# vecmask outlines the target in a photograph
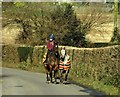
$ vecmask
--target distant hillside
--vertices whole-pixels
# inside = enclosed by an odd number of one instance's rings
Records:
[[[114,27],[114,23],[113,24],[112,22],[108,24],[104,24],[99,27],[95,28],[100,31],[95,31],[94,29],[89,32],[90,33],[86,35],[86,38],[93,43],[100,43],[98,42],[102,43],[106,43],[110,42],[111,38],[113,34]]]

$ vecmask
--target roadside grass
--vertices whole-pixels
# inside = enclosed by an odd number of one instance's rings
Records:
[[[17,64],[13,63],[9,63],[3,62],[2,67],[14,68],[17,69],[24,70],[28,71],[41,73],[45,73],[44,67],[42,65],[38,64],[39,65],[28,64],[24,62],[22,63]]]
[[[13,63],[2,62],[2,67],[13,68],[17,69],[17,67],[18,69],[17,64]]]
[[[70,77],[69,79],[78,85],[82,85],[86,87],[90,87],[88,88],[96,90],[100,92],[101,92],[106,95],[115,95],[117,96],[115,97],[120,97],[120,95],[118,96],[119,93],[119,91],[120,93],[119,88],[113,86],[107,85],[106,85],[103,83],[99,81],[95,81],[89,78],[80,78],[74,77]]]
[[[95,81],[89,78],[81,78],[70,75],[69,77],[68,75],[69,80],[74,83],[78,85],[80,85],[88,88],[89,86],[89,88],[94,90],[97,91],[101,92],[106,95],[116,95],[116,97],[120,97],[120,96],[118,96],[119,91],[120,93],[119,88],[113,86],[107,85],[106,85],[103,83],[99,81]],[[6,67],[11,68],[19,69],[28,71],[41,73],[45,73],[45,71],[44,66],[40,64],[36,65],[25,63],[25,62],[17,64],[13,63],[9,63],[3,62],[2,67]]]

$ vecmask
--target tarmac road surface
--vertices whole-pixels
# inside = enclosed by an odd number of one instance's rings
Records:
[[[0,74],[0,86],[2,86],[2,90],[1,89],[0,92],[2,91],[2,96],[3,95],[91,95],[91,96],[92,97],[92,95],[101,95],[103,95],[92,90],[84,88],[85,87],[78,86],[74,84],[70,83],[72,84],[56,84],[52,83],[48,84],[46,82],[46,75],[41,73],[37,73],[26,71],[14,69],[6,68],[0,68],[1,71],[2,69],[2,74]]]

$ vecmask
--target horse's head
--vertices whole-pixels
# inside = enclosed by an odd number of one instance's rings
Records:
[[[63,58],[66,54],[66,50],[65,47],[63,48],[61,48],[61,54]]]

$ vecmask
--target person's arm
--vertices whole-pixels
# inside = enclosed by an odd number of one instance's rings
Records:
[[[47,45],[46,46],[48,50],[49,48],[49,42],[47,40]]]

